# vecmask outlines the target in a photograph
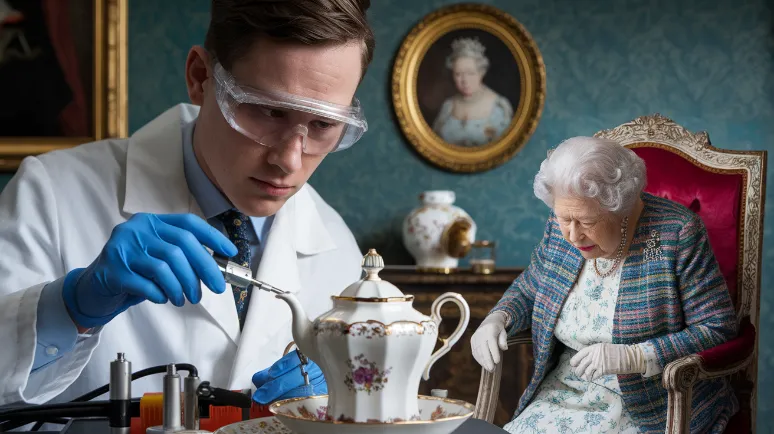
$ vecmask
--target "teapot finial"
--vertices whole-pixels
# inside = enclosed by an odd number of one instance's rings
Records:
[[[367,275],[365,280],[378,281],[382,279],[378,276],[378,272],[384,268],[384,262],[382,257],[372,247],[368,252],[363,258],[362,263],[362,267]]]

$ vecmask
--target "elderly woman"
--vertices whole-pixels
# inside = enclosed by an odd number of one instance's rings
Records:
[[[485,46],[475,38],[459,38],[452,43],[452,52],[446,60],[446,65],[452,72],[457,94],[445,100],[433,124],[433,129],[445,142],[461,146],[481,146],[499,138],[509,126],[513,116],[513,109],[508,100],[494,91],[483,83],[483,78],[489,67],[489,59],[485,56]]]
[[[720,344],[736,336],[737,325],[732,303],[700,217],[678,204],[643,192],[646,176],[644,162],[632,151],[616,143],[596,138],[575,137],[562,143],[544,160],[534,182],[534,193],[552,209],[541,241],[534,251],[528,268],[516,279],[471,338],[473,356],[486,369],[492,371],[506,348],[507,337],[531,327],[534,346],[535,372],[521,399],[514,418],[504,429],[514,433],[610,433],[665,432],[667,394],[660,375],[667,364],[679,358]],[[722,433],[730,417],[738,410],[738,403],[726,379],[698,382],[693,391],[691,432]]]

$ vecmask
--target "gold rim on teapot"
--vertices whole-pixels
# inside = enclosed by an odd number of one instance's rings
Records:
[[[349,297],[343,296],[331,296],[332,299],[337,300],[359,302],[371,302],[375,303],[377,302],[381,303],[384,302],[406,302],[415,300],[413,295],[408,295],[406,296],[398,297],[376,298]]]

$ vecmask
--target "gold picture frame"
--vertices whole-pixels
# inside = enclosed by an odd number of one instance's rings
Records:
[[[439,9],[428,15],[412,29],[403,42],[394,62],[392,81],[393,106],[402,132],[419,154],[438,167],[455,172],[482,172],[503,164],[520,151],[535,131],[543,110],[546,88],[545,66],[540,51],[528,31],[512,16],[491,6],[479,4],[456,4]],[[492,100],[489,119],[471,119],[481,127],[467,126],[481,129],[476,145],[475,129],[469,141],[464,135],[457,144],[446,141],[435,129],[448,136],[453,135],[455,131],[445,129],[447,124],[439,119],[451,119],[449,107],[455,107],[454,97],[464,98],[463,90],[447,70],[451,68],[449,52],[460,46],[461,39],[469,40],[464,43],[496,54],[485,59],[481,80]],[[441,86],[455,86],[456,95],[449,96],[440,104]],[[490,81],[506,90],[499,94],[492,84],[487,84],[488,75]],[[518,69],[518,81],[509,77],[508,68],[513,68],[513,76]],[[448,73],[446,81],[438,79],[437,73]],[[457,119],[460,126],[464,129],[467,121]],[[510,123],[504,123],[508,113],[512,115]],[[495,124],[499,125],[499,130],[490,126]],[[480,41],[489,41],[488,46]],[[420,83],[422,91],[417,91]]]
[[[89,0],[93,8],[90,12],[93,20],[93,51],[91,59],[92,67],[90,96],[90,135],[72,137],[58,136],[36,137],[31,136],[19,137],[0,137],[0,171],[9,172],[17,169],[24,157],[70,147],[100,139],[126,137],[128,133],[127,70],[127,0]]]

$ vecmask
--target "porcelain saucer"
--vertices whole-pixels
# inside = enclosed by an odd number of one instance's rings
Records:
[[[297,434],[322,434],[335,433],[339,434],[358,433],[411,434],[415,433],[430,434],[450,434],[474,414],[474,406],[463,401],[421,395],[417,397],[418,401],[419,415],[418,419],[394,422],[368,422],[362,423],[330,420],[326,415],[328,395],[314,397],[298,398],[279,401],[271,405],[269,409],[278,420]]]
[[[474,406],[464,401],[421,395],[417,396],[420,415],[418,420],[383,423],[374,422],[364,423],[333,421],[326,417],[328,395],[322,395],[313,397],[297,398],[279,401],[270,406],[270,410],[275,416],[240,422],[220,428],[214,434],[335,434],[364,433],[397,434],[450,434],[474,414]]]

